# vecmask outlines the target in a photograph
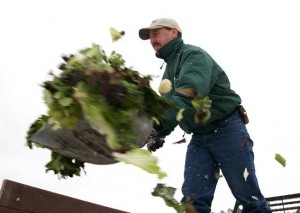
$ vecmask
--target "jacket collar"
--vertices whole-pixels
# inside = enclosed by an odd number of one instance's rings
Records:
[[[166,63],[176,55],[178,51],[176,50],[183,44],[183,40],[181,38],[177,38],[172,40],[159,50],[157,54],[156,52],[156,57],[163,59]]]

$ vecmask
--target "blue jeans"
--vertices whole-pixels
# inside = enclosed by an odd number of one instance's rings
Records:
[[[252,150],[253,142],[250,138],[245,126],[238,114],[235,113],[219,123],[216,131],[205,135],[193,135],[187,149],[184,176],[184,182],[182,188],[182,192],[184,196],[183,201],[187,199],[191,200],[198,213],[209,213],[211,210],[211,205],[218,180],[218,176],[220,169],[230,188],[233,195],[243,206],[243,213],[259,213],[272,212],[260,190],[255,172],[254,155]]]

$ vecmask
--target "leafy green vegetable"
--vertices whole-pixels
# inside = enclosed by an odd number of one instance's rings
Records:
[[[35,122],[31,124],[28,131],[27,130],[26,140],[27,146],[31,149],[33,148],[32,143],[30,140],[31,136],[41,129],[44,126],[48,119],[48,116],[44,115],[42,115],[36,120],[35,121]]]
[[[99,45],[94,43],[90,47],[79,50],[77,53],[61,56],[64,62],[58,66],[59,74],[55,75],[51,73],[52,79],[43,83],[42,86],[44,90],[44,101],[48,108],[48,114],[41,119],[35,121],[28,132],[27,141],[28,146],[32,147],[30,139],[31,135],[38,131],[45,123],[52,124],[54,129],[63,128],[73,130],[81,120],[87,120],[92,128],[104,137],[108,146],[115,152],[122,150],[122,152],[129,150],[128,156],[137,154],[135,142],[133,143],[136,136],[133,127],[134,120],[132,118],[134,114],[139,113],[144,115],[149,119],[158,120],[165,110],[174,106],[160,96],[150,87],[151,76],[143,76],[139,72],[125,66],[125,61],[119,53],[112,51],[108,57]],[[77,175],[81,167],[74,163],[73,159],[67,159],[59,154],[55,153],[47,166],[47,171],[53,170],[56,175],[67,176]],[[143,165],[143,157],[134,159],[141,162],[134,162],[119,156],[121,160],[134,164],[153,173],[159,173],[162,178],[163,174],[158,171],[154,161],[147,165]],[[113,41],[118,40],[125,33],[120,33],[115,28],[110,29]],[[144,157],[149,160],[149,153],[141,151],[139,155]],[[129,152],[133,149],[136,152]]]
[[[113,51],[111,56],[107,57],[101,49],[99,45],[93,44],[91,48],[87,48],[80,51],[81,57],[77,55],[72,56],[63,67],[62,74],[54,77],[52,81],[45,82],[43,86],[46,90],[45,95],[45,101],[49,109],[49,122],[54,123],[63,128],[73,129],[81,119],[88,119],[92,126],[102,134],[107,136],[109,146],[113,149],[127,148],[132,148],[131,141],[135,138],[132,126],[131,115],[137,111],[145,113],[149,118],[154,117],[159,117],[163,111],[172,105],[161,98],[151,88],[149,82],[152,78],[149,76],[143,77],[136,71],[124,67],[125,62],[121,55]],[[154,104],[159,107],[154,108]]]
[[[211,115],[210,112],[211,105],[212,103],[208,96],[202,99],[196,99],[192,100],[192,104],[196,111],[195,120],[196,123],[200,123],[198,122],[200,121],[204,123],[207,122]]]
[[[174,195],[176,191],[176,189],[172,187],[165,186],[165,184],[157,184],[157,185],[152,193],[153,196],[155,196],[163,198],[167,206],[172,207],[178,212],[176,213],[184,213],[188,205],[192,203],[189,201],[182,203],[178,202],[174,197]]]
[[[67,176],[72,177],[74,176],[72,175],[80,176],[80,173],[81,169],[84,169],[84,163],[77,160],[74,160],[70,158],[66,157],[54,152],[52,152],[51,157],[51,161],[45,165],[47,169],[46,172],[50,171],[54,171],[54,173],[58,175],[61,178],[66,178]]]
[[[160,179],[161,179],[167,176],[166,173],[162,172],[158,166],[157,165],[157,158],[152,155],[151,152],[147,151],[148,150],[141,149],[135,148],[137,149],[132,149],[123,154],[124,153],[116,153],[118,152],[113,153],[114,157],[118,160],[126,163],[135,165],[141,168],[150,173],[157,174],[159,178]]]
[[[115,28],[111,27],[110,30],[111,35],[112,39],[113,42],[118,40],[126,33],[123,31],[119,32],[119,30],[118,32]]]
[[[276,153],[275,156],[275,160],[277,160],[284,168],[286,166],[286,162],[285,158],[280,155],[281,154]]]
[[[183,113],[185,109],[183,108],[179,110],[177,114],[176,119],[177,121],[181,121],[183,118]]]

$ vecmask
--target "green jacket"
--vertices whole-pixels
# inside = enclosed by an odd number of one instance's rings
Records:
[[[216,128],[214,124],[219,120],[234,111],[241,102],[241,98],[230,88],[230,82],[226,74],[223,70],[213,59],[209,54],[199,47],[185,44],[181,38],[176,38],[160,49],[156,56],[164,60],[167,65],[164,73],[162,79],[169,79],[172,83],[172,90],[166,94],[162,94],[162,96],[174,103],[176,107],[172,110],[168,110],[163,116],[157,129],[158,131],[163,132],[167,135],[171,133],[178,124],[187,134],[193,133],[198,134],[206,134],[212,131]],[[209,120],[204,124],[200,122],[196,123],[195,120],[195,110],[191,104],[191,98],[190,98],[174,90],[177,89],[192,89],[198,96],[203,98],[208,96],[212,102],[212,107],[210,108],[211,116]],[[178,122],[176,118],[178,111],[184,107],[183,119]]]

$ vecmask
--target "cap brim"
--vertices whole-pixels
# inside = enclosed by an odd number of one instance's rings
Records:
[[[143,40],[148,40],[150,37],[149,33],[150,29],[148,28],[143,28],[139,30],[139,37]]]
[[[143,40],[148,40],[150,37],[150,30],[154,29],[158,29],[164,27],[162,26],[156,26],[158,27],[153,27],[143,28],[139,30],[139,37]]]

